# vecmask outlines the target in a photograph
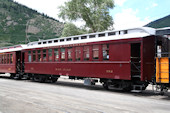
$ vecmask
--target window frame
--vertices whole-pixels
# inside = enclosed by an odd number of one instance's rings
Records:
[[[54,61],[56,62],[60,61],[60,52],[59,54],[60,49],[58,48],[54,48]],[[57,56],[56,54],[57,52]]]
[[[109,59],[109,49],[110,45],[108,44],[103,44],[102,47],[102,55],[103,59],[101,60],[105,61],[109,61],[110,57]],[[106,48],[103,47],[106,46]],[[106,52],[108,53],[103,53]],[[105,56],[104,57],[104,55],[105,55]]]
[[[73,53],[74,55],[73,51],[73,47],[69,47],[68,49],[67,47],[67,53],[68,59],[67,57],[68,61],[73,61]],[[70,54],[69,55],[69,53],[70,53]]]
[[[33,50],[32,53],[32,62],[36,62],[37,61],[36,58],[36,50]]]
[[[37,62],[41,62],[42,60],[42,54],[41,56],[42,50],[40,49],[38,50],[37,51]]]
[[[89,61],[90,59],[90,46],[88,45],[89,46],[84,46],[83,49],[83,60],[85,61]],[[86,47],[87,47],[87,48],[86,49]],[[88,55],[88,56],[87,57],[87,55]]]
[[[61,60],[59,61],[65,61],[66,59],[66,48],[60,48],[60,53],[61,57],[60,58]],[[62,52],[62,50],[63,50],[63,51]]]
[[[97,60],[99,60],[99,56],[100,56],[99,53],[99,45],[92,45],[92,59],[96,61]],[[95,58],[94,56],[97,55],[98,57]],[[96,47],[97,47],[97,48],[96,49]],[[98,54],[95,54],[96,53]]]
[[[48,62],[52,62],[53,60],[53,49],[49,48],[51,49],[48,49]],[[50,57],[51,55],[51,59]]]
[[[42,52],[43,56],[43,62],[47,62],[47,49],[44,49],[42,50],[43,54]],[[45,54],[45,58],[44,56]]]
[[[30,51],[32,50],[28,51],[28,62],[32,62],[32,51]]]

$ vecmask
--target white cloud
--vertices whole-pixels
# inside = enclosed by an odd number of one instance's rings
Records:
[[[149,6],[151,7],[146,7],[145,10],[149,10],[150,9],[158,6],[158,4],[157,3],[153,3]]]
[[[69,1],[67,0],[13,0],[21,4],[25,5],[30,8],[37,10],[38,12],[46,14],[51,17],[55,18],[59,20],[62,20],[58,18],[58,11],[59,13],[58,7],[64,4],[64,2]]]
[[[114,24],[115,22],[114,27],[116,29],[130,28],[135,27],[140,27],[148,23],[149,21],[150,23],[150,21],[149,17],[148,17],[143,20],[142,20],[138,17],[136,16],[138,12],[138,10],[134,10],[130,8],[126,9],[122,10],[123,11],[114,15]]]
[[[152,6],[153,7],[159,6],[158,5],[157,3],[153,3]]]
[[[123,4],[128,0],[114,0],[115,4],[115,5],[119,6],[123,6]]]

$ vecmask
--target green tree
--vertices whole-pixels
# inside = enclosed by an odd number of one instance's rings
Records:
[[[73,23],[66,23],[64,26],[64,28],[62,32],[62,37],[66,37],[71,36],[78,35],[82,34],[87,33],[86,30],[81,29],[76,27]]]
[[[86,27],[90,28],[89,32],[90,31],[94,32],[106,30],[111,26],[113,25],[113,20],[111,16],[109,14],[109,9],[113,9],[114,7],[114,1],[112,0],[71,0],[67,2],[66,1],[64,6],[60,6],[59,8],[60,10],[59,17],[60,17],[65,20],[72,20],[70,21],[81,19],[85,21],[86,25],[85,27]]]

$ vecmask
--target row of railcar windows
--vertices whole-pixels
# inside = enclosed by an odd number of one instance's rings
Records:
[[[81,40],[79,39],[83,40],[81,39],[87,39],[88,37],[91,38],[103,37],[107,36],[106,34],[107,34],[107,33],[101,33],[99,34],[92,34],[88,36],[88,35],[83,36],[79,37],[73,37],[73,39],[71,38],[62,39],[51,41],[53,40],[41,42],[38,42],[38,45],[45,44],[47,44],[48,42],[48,44],[61,42],[75,40]],[[112,36],[117,34],[118,35],[124,34],[128,34],[128,30],[124,30],[122,31],[109,32],[108,31],[108,36],[109,36]],[[34,43],[30,44],[33,45],[33,44]]]
[[[0,57],[0,64],[12,64],[13,62],[13,55],[11,54],[1,54]]]
[[[100,59],[101,56],[102,60],[109,60],[109,45],[107,44],[103,44],[105,45],[96,45],[90,46],[76,47],[60,48],[48,49],[44,49],[38,50],[28,51],[28,62],[45,62],[50,61],[48,62],[55,61],[80,61],[81,59],[85,61],[89,61],[90,60],[90,56],[92,56],[92,60],[96,61]],[[53,57],[54,55],[54,59]]]

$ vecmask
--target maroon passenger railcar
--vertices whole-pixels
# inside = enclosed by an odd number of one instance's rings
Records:
[[[14,76],[19,75],[21,71],[21,50],[22,50],[24,45],[15,45],[17,46],[4,47],[0,49],[0,73],[10,73],[12,78],[13,75]]]
[[[61,76],[67,76],[71,79],[84,79],[87,85],[94,84],[99,80],[107,90],[110,86],[127,90],[136,89],[145,89],[154,76],[155,68],[155,53],[157,46],[158,38],[155,34],[155,30],[151,28],[145,27],[137,28],[121,30],[109,31],[74,36],[54,39],[46,40],[42,40],[35,42],[28,43],[28,44],[23,46],[22,50],[10,52],[12,50],[10,49],[5,53],[4,50],[0,50],[1,55],[3,54],[13,54],[13,64],[3,64],[0,68],[0,72],[16,73],[16,75],[12,73],[12,76],[17,76],[20,78],[25,75],[29,78],[42,82],[49,81],[55,82]],[[7,66],[4,71],[4,66],[9,65]]]
[[[38,78],[41,82],[51,78],[55,81],[62,75],[69,76],[70,79],[85,79],[86,84],[90,84],[89,81],[94,82],[97,80],[92,78],[98,78],[105,88],[108,88],[108,86],[112,86],[125,89],[133,89],[131,88],[145,89],[150,81],[154,75],[154,70],[155,44],[156,38],[154,34],[155,32],[152,28],[139,28],[131,29],[116,31],[109,31],[82,35],[62,38],[32,42],[28,44],[26,49],[21,52],[25,52],[25,73],[27,73],[34,78]]]

